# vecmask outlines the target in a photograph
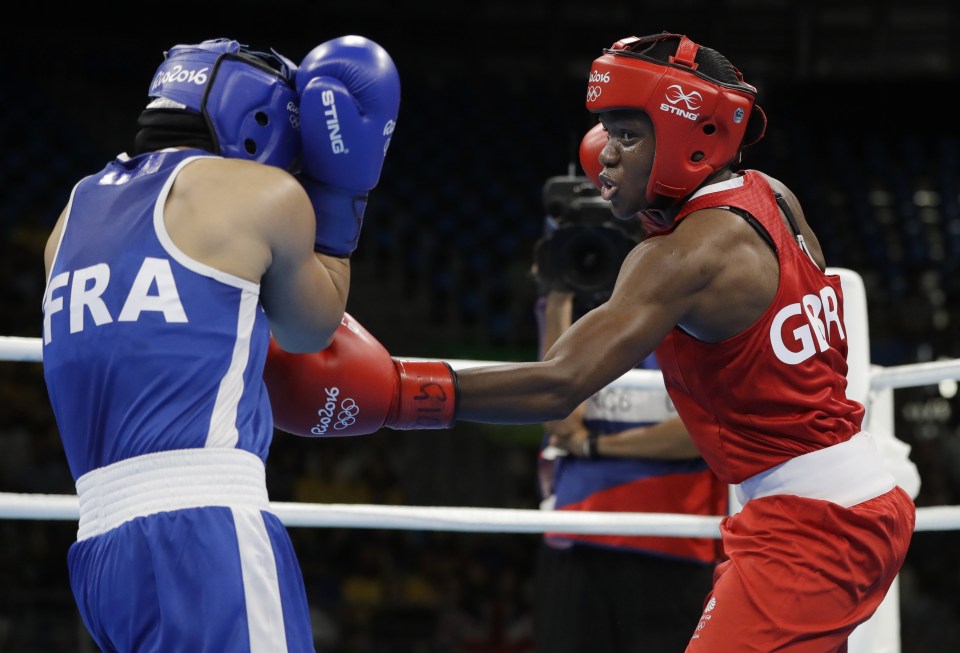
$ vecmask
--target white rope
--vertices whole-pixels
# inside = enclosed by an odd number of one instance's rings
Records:
[[[585,534],[632,535],[652,535],[668,537],[697,537],[718,538],[720,518],[670,513],[622,513],[454,507],[393,506],[360,504],[317,504],[282,502],[271,502],[270,508],[288,527],[362,528],[435,531],[517,533],[559,532]],[[0,493],[0,518],[7,519],[75,521],[79,519],[79,499],[73,495]],[[918,507],[916,531],[960,530],[960,506]]]
[[[870,384],[872,389],[902,388],[936,384],[945,379],[960,380],[960,359],[884,367],[875,367],[871,372]],[[19,362],[42,362],[42,346],[39,338],[0,336],[0,360]],[[634,386],[646,389],[664,389],[662,374],[659,370],[645,370],[635,369],[628,372],[614,383]],[[447,360],[455,369],[498,364],[494,361],[464,360]],[[397,357],[406,360],[430,360],[424,358],[408,357]]]
[[[937,384],[941,381],[949,379],[960,380],[960,360],[954,359],[941,361],[886,367],[878,367],[871,372],[870,385],[872,389],[903,388]]]
[[[19,362],[42,362],[42,346],[40,338],[32,338],[8,336],[0,336],[0,360]]]
[[[42,362],[42,345],[40,338],[34,338],[7,336],[0,336],[0,361],[25,362]],[[638,370],[630,370],[620,381],[642,388],[665,389],[662,374],[657,370]],[[493,361],[488,361],[460,359],[447,361],[455,369],[463,369],[471,367],[497,364]],[[397,356],[403,360],[436,360],[423,358]]]
[[[594,534],[650,535],[719,538],[719,517],[705,517],[683,514],[619,513],[550,511],[484,508],[399,506],[356,504],[317,504],[282,502],[271,502],[270,507],[285,525],[292,527],[336,527],[444,531],[522,533],[560,532]],[[0,518],[11,519],[74,521],[79,519],[79,499],[74,495],[0,493]]]

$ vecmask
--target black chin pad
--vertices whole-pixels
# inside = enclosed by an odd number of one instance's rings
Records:
[[[217,153],[216,145],[204,117],[198,113],[177,109],[146,109],[140,114],[137,123],[140,128],[135,138],[134,155],[166,148],[180,146],[197,148]]]

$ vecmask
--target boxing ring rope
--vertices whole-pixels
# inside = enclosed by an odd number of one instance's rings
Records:
[[[618,513],[458,507],[400,506],[354,504],[308,504],[272,501],[271,507],[284,524],[293,527],[334,527],[479,532],[522,533],[562,532],[588,534],[643,535],[689,537],[719,537],[720,518],[667,513]],[[79,519],[79,504],[76,495],[24,494],[0,492],[0,519],[75,520]],[[871,369],[869,381],[872,391],[936,384],[949,379],[960,380],[960,359]],[[918,507],[916,531],[960,530],[960,506]],[[18,362],[42,362],[42,347],[39,338],[0,336],[0,360]],[[650,389],[664,389],[662,374],[655,370],[631,370],[613,384]],[[448,360],[455,369],[495,364],[497,361]]]

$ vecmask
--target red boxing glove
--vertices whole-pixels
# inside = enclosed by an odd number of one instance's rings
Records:
[[[449,428],[455,420],[456,376],[450,365],[442,361],[404,361],[393,359],[385,348],[349,314],[345,314],[331,344],[320,352],[304,354],[287,353],[271,338],[264,374],[276,427],[292,434],[309,437],[362,435],[374,433],[384,427],[400,430]]]
[[[594,127],[589,130],[582,139],[579,149],[579,156],[582,167],[586,175],[597,188],[601,187],[599,176],[605,166],[599,161],[599,156],[607,142],[608,136],[601,123],[597,123]]]

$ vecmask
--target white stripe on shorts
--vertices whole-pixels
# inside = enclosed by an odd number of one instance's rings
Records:
[[[233,515],[238,539],[247,615],[251,653],[287,653],[286,640],[278,641],[277,634],[285,632],[277,569],[272,547],[261,512],[248,508],[233,508]]]

